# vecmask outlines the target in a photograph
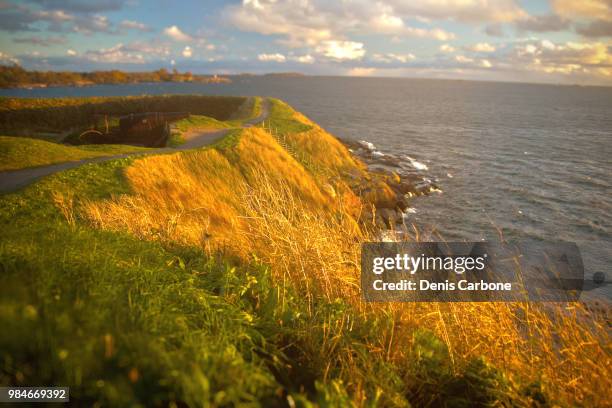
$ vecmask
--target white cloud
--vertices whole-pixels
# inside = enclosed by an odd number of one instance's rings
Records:
[[[273,54],[259,54],[258,56],[258,60],[261,61],[267,62],[271,61],[280,63],[284,63],[286,61],[286,57],[283,54],[277,53]]]
[[[444,41],[454,38],[454,35],[439,28],[419,28],[407,26],[404,19],[413,18],[414,14],[402,15],[395,13],[388,0],[379,2],[355,1],[332,2],[320,0],[289,0],[283,1],[269,0],[245,1],[240,5],[227,6],[223,16],[232,24],[243,31],[254,32],[266,35],[277,35],[282,37],[278,42],[293,48],[315,47],[326,41],[347,41],[354,33],[376,35],[428,37]]]
[[[416,58],[412,53],[406,54],[402,54],[389,53],[385,54],[374,54],[371,59],[376,62],[390,63],[395,62],[406,63],[415,59]]]
[[[120,43],[110,48],[104,48],[97,50],[91,50],[86,52],[85,57],[91,61],[105,63],[119,63],[142,64],[146,62],[144,55],[140,52],[135,52],[124,45]]]
[[[560,15],[572,19],[579,17],[608,20],[608,21],[612,20],[612,2],[609,0],[551,0],[552,7],[555,12]]]
[[[492,45],[488,43],[484,42],[485,43],[478,43],[470,47],[471,50],[477,52],[482,52],[486,53],[495,52],[496,48]]]
[[[494,65],[487,59],[480,59],[469,57],[462,55],[455,56],[455,61],[461,64],[466,65],[470,67],[477,68],[490,68]]]
[[[527,15],[515,0],[412,0],[408,1],[402,0],[386,0],[386,3],[393,7],[396,12],[403,15],[418,16],[434,20],[452,20],[466,22],[507,22],[519,19]]]
[[[451,53],[455,51],[455,48],[449,44],[444,44],[440,46],[439,49],[442,52]]]
[[[191,41],[194,39],[193,38],[182,31],[181,32],[180,28],[175,25],[174,25],[164,29],[163,32],[165,35],[176,41],[183,42]]]
[[[599,42],[592,43],[580,42],[570,42],[554,44],[547,40],[517,45],[513,50],[516,63],[530,63],[542,70],[548,70],[552,72],[568,72],[579,70],[601,69],[607,72],[612,72],[612,54],[607,43]]]
[[[149,27],[143,23],[137,21],[131,20],[123,20],[119,25],[120,28],[127,29],[132,29],[142,31],[149,31]]]
[[[384,13],[372,19],[372,26],[379,30],[386,31],[388,30],[393,31],[400,30],[404,28],[404,22],[400,17]]]
[[[0,53],[0,63],[5,64],[19,64],[20,60],[16,58],[11,55],[4,53],[1,50]]]
[[[332,40],[328,41],[324,41],[321,45],[316,48],[317,52],[329,58],[337,60],[356,60],[360,59],[365,55],[366,51],[363,43],[350,41],[341,41]]]
[[[296,61],[300,63],[307,64],[311,64],[315,62],[315,59],[310,54],[306,54],[306,55],[297,56],[293,58]]]
[[[455,55],[455,60],[460,63],[473,63],[475,59],[461,55],[457,55],[456,57]]]
[[[83,58],[92,62],[105,63],[116,63],[141,64],[162,59],[166,61],[170,54],[170,48],[165,44],[161,43],[139,42],[134,42],[127,44],[119,43],[112,47],[108,48],[103,48],[96,50],[89,50],[83,54]],[[70,49],[66,53],[72,57],[79,54],[71,55]]]
[[[76,56],[77,54],[78,53],[74,50],[70,49],[69,48],[66,52],[67,55],[70,56]]]
[[[191,58],[193,54],[192,48],[189,46],[187,46],[183,49],[182,53],[183,57],[187,58]]]
[[[87,17],[81,17],[77,19],[75,23],[68,24],[68,27],[72,27],[72,31],[83,34],[90,35],[97,32],[112,32],[111,22],[109,21],[108,17],[101,15],[95,15]],[[66,21],[72,20],[71,16],[66,15]],[[57,11],[53,13],[58,13],[61,11]]]

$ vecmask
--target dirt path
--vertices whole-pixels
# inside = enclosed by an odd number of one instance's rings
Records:
[[[0,193],[4,193],[13,191],[28,185],[40,178],[65,170],[71,169],[89,163],[97,163],[120,158],[143,156],[152,154],[169,153],[185,150],[193,149],[209,145],[223,138],[231,128],[221,130],[210,130],[190,133],[183,144],[174,148],[166,147],[139,153],[131,153],[100,157],[60,163],[44,166],[10,171],[0,172]],[[241,128],[248,128],[265,120],[269,113],[269,101],[264,98],[262,102],[262,109],[261,114],[244,122]]]

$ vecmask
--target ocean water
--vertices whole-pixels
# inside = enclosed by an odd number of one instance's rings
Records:
[[[55,88],[28,90],[0,90],[0,96],[76,96],[180,93],[271,96],[283,99],[339,137],[372,142],[381,152],[402,152],[425,166],[421,169],[441,187],[442,193],[414,199],[407,220],[429,235],[450,240],[498,240],[501,233],[507,239],[558,240],[576,242],[582,253],[587,279],[595,272],[604,272],[610,281],[612,274],[612,88],[412,79],[313,77],[280,78],[276,77],[240,77],[230,84],[145,84],[96,86],[80,88]],[[589,292],[586,296],[612,299],[612,285],[608,284]]]

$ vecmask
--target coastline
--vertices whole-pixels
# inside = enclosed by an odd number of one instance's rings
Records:
[[[23,189],[0,197],[4,243],[0,248],[3,269],[0,322],[8,328],[0,339],[4,353],[14,357],[5,377],[10,384],[70,383],[73,401],[101,401],[109,405],[129,405],[125,401],[153,405],[165,400],[197,405],[209,400],[224,405],[238,405],[246,399],[282,406],[286,401],[345,402],[378,395],[380,405],[425,405],[434,395],[441,401],[530,404],[536,398],[558,405],[595,404],[604,398],[606,386],[605,368],[595,363],[606,355],[606,333],[592,330],[592,318],[580,303],[571,306],[572,312],[552,304],[549,311],[534,303],[458,303],[371,304],[363,301],[359,284],[360,244],[377,240],[379,232],[395,226],[391,221],[417,195],[435,192],[434,183],[421,188],[427,176],[424,164],[415,159],[382,152],[366,141],[345,144],[281,100],[271,100],[266,123],[245,127],[199,149],[92,163],[49,176]],[[557,375],[559,365],[569,361],[574,369]],[[576,396],[576,389],[586,389],[593,394]],[[77,371],[80,382],[70,382]]]

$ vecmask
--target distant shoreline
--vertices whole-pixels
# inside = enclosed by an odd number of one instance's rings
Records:
[[[35,89],[56,88],[67,87],[82,88],[94,86],[107,85],[113,86],[118,85],[130,85],[134,84],[149,85],[164,83],[170,84],[175,83],[209,84],[225,84],[233,82],[230,78],[224,77],[217,77],[216,80],[183,81],[169,81],[147,82],[128,82],[106,83],[96,83],[92,82],[82,83],[56,84],[39,83],[23,84],[7,87],[0,87],[0,89],[24,89],[28,90]]]

